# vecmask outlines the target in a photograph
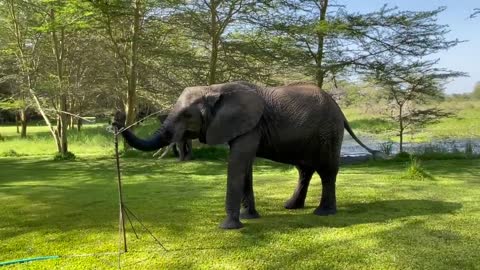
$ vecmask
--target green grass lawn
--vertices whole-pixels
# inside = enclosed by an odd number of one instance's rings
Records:
[[[29,126],[27,130],[27,138],[23,139],[16,133],[16,126],[0,126],[0,133],[3,139],[0,142],[0,157],[40,156],[46,156],[53,157],[57,150],[55,143],[51,134],[46,126]],[[68,130],[69,151],[73,152],[76,156],[85,156],[113,155],[113,134],[106,130],[108,123],[98,123],[100,124],[85,125],[79,133],[76,129]],[[136,132],[141,136],[146,136],[159,126],[157,121],[153,120],[137,128]],[[123,150],[123,144],[119,146]]]
[[[226,182],[225,150],[216,148],[195,148],[195,161],[180,164],[172,158],[157,160],[150,158],[151,154],[138,155],[131,151],[122,161],[127,205],[140,217],[170,251],[164,253],[136,223],[141,239],[136,239],[131,228],[127,228],[130,251],[121,258],[125,269],[428,269],[480,269],[480,159],[426,160],[422,162],[427,177],[422,180],[413,180],[405,176],[406,163],[392,161],[343,166],[338,179],[338,215],[320,218],[311,214],[317,205],[321,188],[318,176],[313,180],[305,209],[294,211],[283,209],[283,203],[292,194],[298,175],[293,167],[261,160],[257,161],[254,170],[254,187],[261,219],[245,221],[245,228],[235,231],[224,231],[217,227],[224,217],[224,201]],[[60,259],[10,266],[19,269],[112,269],[117,267],[117,255],[82,256],[86,254],[116,252],[118,248],[118,222],[117,191],[114,168],[112,135],[105,130],[106,124],[85,125],[81,132],[69,131],[70,150],[79,158],[68,162],[53,162],[56,147],[46,127],[40,126],[29,127],[27,139],[19,139],[13,126],[0,127],[0,252],[0,261],[40,256],[61,255]],[[457,111],[457,118],[447,119],[420,132],[413,138],[480,138],[479,103],[452,104],[449,108]],[[356,109],[347,109],[346,113],[356,131],[387,136],[391,124],[374,115],[364,115]],[[136,129],[140,135],[150,134],[158,125],[154,120]]]
[[[418,129],[413,132],[408,131],[404,138],[405,141],[420,142],[430,141],[436,139],[440,140],[449,139],[467,139],[471,138],[480,139],[480,101],[451,101],[438,104],[440,108],[455,114],[455,116],[441,119],[438,123],[430,124],[423,128]],[[374,135],[383,139],[390,139],[394,141],[398,141],[398,128],[397,124],[390,121],[383,115],[367,113],[357,107],[344,108],[345,114],[349,121],[353,129],[359,133]]]
[[[226,163],[224,158],[179,163],[172,159],[159,160],[128,158],[122,160],[127,205],[137,214],[170,251],[165,252],[158,248],[152,239],[136,225],[141,237],[138,241],[128,226],[129,253],[122,255],[124,269],[480,269],[480,168],[478,159],[462,160],[423,161],[424,168],[433,177],[422,181],[404,178],[405,166],[403,162],[369,163],[342,167],[338,179],[338,215],[326,217],[313,216],[312,212],[317,205],[321,187],[317,175],[312,181],[305,209],[292,211],[282,208],[283,203],[291,194],[296,183],[297,173],[292,167],[261,160],[254,166],[254,187],[261,219],[244,221],[245,226],[242,230],[226,231],[217,228],[224,215],[224,198],[226,182]],[[76,257],[71,255],[110,252],[118,250],[118,214],[114,162],[113,158],[96,158],[90,157],[68,162],[54,162],[49,159],[17,158],[0,158],[0,261],[47,255],[61,255],[60,259],[36,262],[10,267],[21,269],[114,269],[117,264],[117,256]]]

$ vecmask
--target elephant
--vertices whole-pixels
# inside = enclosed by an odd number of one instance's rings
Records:
[[[122,134],[127,143],[134,148],[145,151],[153,151],[174,142],[180,142],[186,139],[198,139],[202,143],[210,145],[229,144],[227,172],[227,183],[225,204],[226,218],[219,226],[224,229],[234,229],[243,228],[243,223],[239,220],[261,217],[256,209],[252,181],[252,166],[255,158],[259,157],[282,163],[294,165],[298,171],[299,177],[296,187],[291,198],[286,201],[284,207],[288,209],[304,208],[308,188],[312,176],[316,171],[321,178],[322,190],[319,206],[314,210],[314,214],[321,216],[332,215],[337,212],[336,195],[336,177],[339,170],[340,152],[345,128],[355,140],[375,157],[382,157],[382,153],[369,148],[356,137],[339,106],[329,94],[312,84],[302,83],[276,87],[263,87],[247,82],[240,81],[206,86],[187,87],[180,95],[173,109],[161,127],[150,137],[146,139],[138,138],[131,130],[124,130]],[[113,123],[120,127],[122,123]]]

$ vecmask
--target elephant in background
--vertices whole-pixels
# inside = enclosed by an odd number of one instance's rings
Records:
[[[171,143],[165,153],[170,149],[171,149],[175,157],[177,157],[179,161],[188,161],[193,159],[193,155],[192,140],[190,139],[185,139],[175,143]],[[168,114],[162,114],[158,116],[158,118],[162,124],[165,120],[168,116]],[[160,152],[160,150],[154,155],[154,156]],[[162,153],[161,157],[165,156]]]
[[[192,154],[192,140],[183,140],[177,143],[172,143],[165,148],[165,147],[160,149],[155,153],[154,153],[153,157],[159,156],[159,159],[163,158],[170,150],[173,152],[174,156],[178,158],[179,161],[188,161],[193,159]]]
[[[207,86],[187,87],[178,99],[174,108],[154,135],[147,139],[138,138],[132,131],[126,130],[121,133],[128,144],[137,149],[145,151],[153,151],[170,144],[198,138],[201,143],[212,145],[228,143],[230,148],[228,162],[226,201],[226,217],[219,227],[226,229],[237,229],[243,226],[239,218],[256,218],[260,216],[256,209],[253,188],[252,166],[255,158],[260,157],[296,166],[299,176],[296,188],[292,196],[284,205],[286,209],[295,209],[304,207],[306,195],[312,175],[317,172],[321,178],[322,190],[319,206],[315,209],[314,214],[322,216],[335,214],[337,210],[335,185],[340,161],[340,152],[344,129],[363,147],[376,157],[382,154],[367,147],[356,137],[343,113],[331,96],[313,84],[297,84],[278,87],[262,87],[246,82],[234,82]],[[121,127],[121,121],[113,124]]]

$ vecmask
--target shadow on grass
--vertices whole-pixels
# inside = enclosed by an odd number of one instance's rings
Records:
[[[6,199],[0,197],[5,213],[0,221],[0,227],[7,228],[0,231],[0,239],[7,240],[18,235],[34,232],[67,232],[85,230],[95,233],[115,232],[118,220],[117,193],[113,159],[101,160],[86,160],[60,163],[44,160],[28,160],[4,159],[0,165],[0,196],[10,196]],[[224,216],[224,205],[226,164],[222,161],[200,161],[180,163],[173,159],[154,161],[146,161],[142,159],[122,159],[124,189],[128,206],[150,227],[171,239],[192,235],[218,230],[217,226]],[[430,200],[386,200],[362,203],[354,203],[339,205],[339,212],[336,216],[320,217],[312,214],[314,208],[295,211],[280,209],[281,202],[269,202],[267,208],[280,207],[259,213],[264,216],[257,220],[245,221],[246,227],[240,231],[247,239],[242,244],[255,245],[269,237],[270,232],[286,232],[297,229],[323,227],[345,227],[360,224],[386,222],[390,220],[414,216],[449,214],[461,208],[462,204]],[[264,160],[258,160],[255,168],[256,172],[281,172],[292,167]],[[364,170],[359,166],[353,166],[357,169]]]
[[[257,231],[261,226],[267,230],[274,228],[281,230],[290,230],[294,228],[329,227],[344,227],[361,224],[376,223],[386,222],[391,220],[404,218],[414,216],[439,215],[444,214],[451,214],[462,208],[462,204],[457,203],[429,200],[386,200],[384,201],[379,201],[360,203],[352,203],[339,206],[337,214],[332,216],[317,216],[313,214],[313,207],[302,210],[285,210],[285,214],[278,214],[270,215],[266,212],[263,218],[248,225],[248,227],[252,227],[252,231]],[[248,233],[251,229],[247,228],[244,233]],[[274,225],[276,224],[283,224],[279,227]],[[269,222],[271,226],[266,225]]]
[[[364,229],[360,229],[360,235],[353,232],[348,236],[342,235],[338,238],[316,236],[322,240],[310,242],[306,245],[300,245],[292,240],[293,246],[288,249],[282,249],[282,252],[273,252],[269,258],[268,269],[341,269],[345,268],[352,269],[397,269],[476,269],[478,262],[478,245],[475,244],[475,240],[464,236],[454,230],[432,228],[432,224],[426,224],[429,222],[418,220],[410,220],[387,229],[369,231]],[[290,260],[284,258],[295,258]]]

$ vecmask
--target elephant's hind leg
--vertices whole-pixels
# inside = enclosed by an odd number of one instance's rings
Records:
[[[294,193],[290,199],[284,204],[285,208],[290,209],[294,209],[303,208],[304,206],[307,193],[309,184],[312,176],[314,172],[314,169],[308,167],[300,166],[296,166],[299,173],[299,178],[296,189],[295,189]]]
[[[321,178],[322,186],[322,191],[320,205],[315,209],[314,214],[322,216],[331,215],[335,214],[337,210],[336,209],[336,195],[335,191],[336,187],[335,186],[336,178],[338,171],[338,167],[334,168],[322,169],[317,170]]]
[[[252,167],[250,166],[249,170],[247,173],[245,181],[244,191],[244,195],[242,199],[242,207],[240,217],[242,219],[250,219],[259,218],[260,216],[256,210],[255,206],[255,202],[253,188],[253,182]]]

